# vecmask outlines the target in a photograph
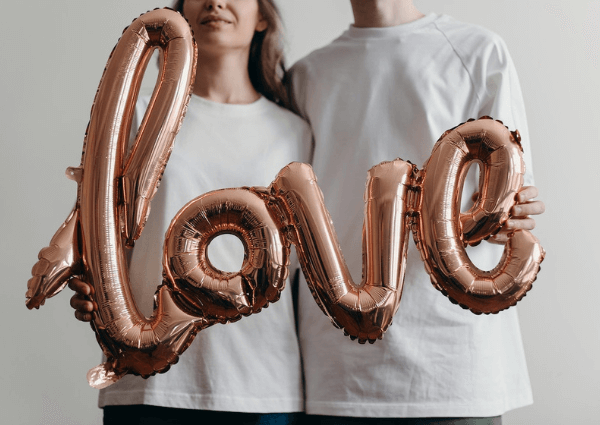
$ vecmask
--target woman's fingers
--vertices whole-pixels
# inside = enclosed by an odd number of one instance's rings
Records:
[[[75,316],[77,320],[85,322],[90,322],[92,319],[92,313],[83,313],[77,310],[75,312]]]
[[[93,293],[93,286],[75,277],[70,280],[68,285],[70,289],[81,295],[89,295]]]
[[[90,322],[93,318],[93,312],[97,310],[97,304],[89,299],[89,295],[94,294],[93,286],[77,278],[72,278],[69,282],[68,286],[76,293],[71,297],[70,302],[71,307],[75,309],[75,317],[79,320],[85,322]]]
[[[71,297],[70,302],[71,307],[83,313],[90,312],[94,310],[94,303],[86,298],[79,294],[76,294]]]
[[[71,297],[70,302],[71,307],[75,309],[75,317],[81,321],[88,322],[92,320],[95,311],[97,311],[97,307],[96,303],[88,299],[83,295],[77,293]]]

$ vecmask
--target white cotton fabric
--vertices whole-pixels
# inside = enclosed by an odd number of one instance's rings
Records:
[[[146,316],[152,313],[154,292],[161,282],[163,241],[168,225],[179,209],[192,199],[212,190],[248,186],[268,186],[281,168],[293,161],[309,162],[312,142],[309,126],[300,118],[263,97],[248,106],[215,103],[194,95],[191,99],[185,119],[177,138],[157,194],[152,202],[150,216],[143,233],[133,249],[130,270],[131,284],[136,302]],[[303,394],[300,356],[289,280],[280,300],[261,312],[229,325],[218,324],[201,331],[190,346],[168,372],[145,379],[129,374],[112,386],[100,391],[99,406],[141,404],[180,408],[264,413],[273,412],[293,412],[303,410]],[[241,264],[231,259],[243,257],[241,243],[221,243],[218,248],[209,247],[209,255],[226,270],[237,271]],[[148,98],[137,106],[137,117],[143,116]]]
[[[408,24],[385,28],[350,28],[330,44],[299,61],[292,69],[294,96],[299,110],[311,125],[315,141],[314,168],[345,257],[355,282],[361,279],[361,233],[363,218],[363,196],[367,170],[379,162],[401,157],[422,167],[441,133],[469,119],[489,115],[501,120],[512,130],[518,128],[522,136],[527,172],[525,183],[532,184],[530,144],[519,82],[506,46],[498,36],[477,26],[458,22],[450,17],[432,14]],[[333,326],[314,301],[305,284],[300,285],[300,340],[304,365],[306,409],[311,414],[367,417],[492,416],[532,403],[532,395],[521,338],[516,307],[495,315],[478,316],[453,304],[432,286],[416,248],[411,239],[404,290],[398,313],[383,339],[372,345],[358,345]],[[470,252],[475,263],[486,270],[495,266],[502,248],[484,243]],[[466,185],[465,193],[472,194],[476,187],[472,178]]]

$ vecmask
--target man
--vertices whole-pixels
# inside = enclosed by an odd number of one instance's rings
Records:
[[[292,92],[297,111],[310,122],[315,139],[314,168],[343,251],[355,280],[360,277],[361,237],[364,204],[362,199],[367,169],[382,161],[400,157],[422,166],[436,141],[444,131],[470,119],[488,115],[521,132],[526,166],[525,184],[506,228],[534,229],[535,221],[528,216],[544,212],[543,202],[530,200],[538,195],[531,174],[531,155],[523,102],[516,72],[504,44],[498,36],[477,26],[461,23],[449,17],[419,12],[410,0],[351,0],[355,23],[336,40],[299,61],[291,70]],[[477,316],[453,304],[432,286],[415,247],[411,242],[402,301],[394,322],[381,341],[365,346],[352,342],[321,313],[306,286],[301,284],[299,328],[305,375],[306,407],[310,423],[344,424],[348,423],[499,424],[504,412],[533,402],[515,307],[495,315]],[[492,269],[497,263],[503,248],[486,243],[469,253],[474,263],[483,269]],[[477,191],[474,178],[465,183],[465,194]]]

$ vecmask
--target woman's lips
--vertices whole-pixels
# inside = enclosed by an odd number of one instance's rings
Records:
[[[200,24],[203,25],[213,25],[224,24],[228,24],[232,23],[232,22],[220,16],[209,16],[201,20]]]

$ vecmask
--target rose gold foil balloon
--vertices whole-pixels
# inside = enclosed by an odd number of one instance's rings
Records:
[[[503,257],[497,267],[490,271],[482,271],[471,262],[465,250],[465,245],[470,244],[474,245],[498,232],[509,216],[509,211],[515,203],[515,197],[523,182],[524,168],[518,132],[512,133],[498,121],[485,117],[479,120],[465,123],[445,133],[434,147],[432,154],[420,174],[418,187],[421,193],[417,219],[414,224],[414,238],[433,284],[454,302],[476,313],[496,313],[517,303],[531,287],[536,277],[545,253],[536,238],[529,231],[517,230],[509,234]],[[481,166],[478,198],[472,208],[465,214],[460,214],[462,187],[469,165],[477,161]]]
[[[345,262],[328,212],[325,207],[323,197],[311,168],[307,164],[292,163],[282,170],[272,184],[273,194],[281,200],[292,227],[293,238],[303,270],[315,300],[336,326],[343,328],[347,335],[362,342],[379,340],[390,324],[399,306],[405,271],[408,236],[410,231],[407,225],[407,204],[414,167],[405,161],[397,160],[380,164],[370,169],[365,194],[365,220],[363,230],[363,279],[359,284],[354,283]]]
[[[271,186],[272,193],[282,204],[306,279],[317,303],[334,324],[362,343],[380,338],[390,324],[399,306],[404,278],[409,228],[413,228],[415,240],[434,285],[452,300],[476,313],[496,313],[516,303],[530,289],[545,253],[532,233],[520,230],[510,233],[503,258],[493,271],[481,271],[472,264],[464,248],[466,244],[475,245],[497,233],[508,218],[517,193],[522,186],[524,169],[518,132],[510,133],[500,122],[484,117],[476,121],[472,120],[445,133],[436,145],[430,158],[422,171],[402,160],[381,163],[369,171],[365,195],[365,216],[363,228],[363,278],[360,284],[354,283],[343,258],[333,225],[311,168],[303,164],[291,164],[281,171]],[[482,167],[478,199],[468,212],[460,214],[462,187],[469,165],[477,161]]]
[[[145,318],[136,307],[130,290],[125,245],[132,245],[144,226],[150,202],[171,152],[174,138],[181,124],[191,93],[191,87],[195,73],[196,51],[193,37],[185,19],[175,12],[163,9],[149,12],[137,19],[127,28],[109,59],[97,93],[86,138],[82,163],[83,179],[79,187],[85,280],[93,284],[98,311],[92,323],[108,361],[89,372],[88,378],[94,386],[104,385],[126,373],[133,373],[145,376],[166,370],[190,344],[199,327],[209,325],[203,318],[181,310],[174,302],[172,292],[164,286],[156,294],[156,307],[152,318]],[[155,47],[161,48],[163,59],[161,73],[129,157],[125,157],[135,101],[145,66]]]
[[[217,190],[203,195],[185,205],[172,221],[166,235],[164,259],[167,282],[181,305],[187,306],[190,311],[201,311],[206,318],[221,323],[236,321],[242,317],[258,312],[270,302],[278,301],[288,273],[290,243],[280,230],[281,223],[268,205],[270,198],[263,188]],[[225,273],[213,267],[207,255],[207,245],[220,234],[233,234],[241,240],[245,249],[244,260],[240,271],[236,273]]]
[[[171,292],[165,285],[159,289],[156,297],[157,307],[152,318],[148,320],[138,312],[130,292],[124,248],[139,236],[148,213],[150,201],[156,189],[172,148],[173,140],[180,126],[190,96],[196,61],[195,43],[188,24],[177,12],[163,9],[149,12],[136,19],[125,31],[110,57],[96,95],[86,135],[81,166],[68,170],[69,176],[78,182],[78,197],[74,211],[52,239],[50,247],[43,249],[32,272],[33,276],[28,283],[27,306],[37,308],[62,289],[73,274],[81,274],[95,289],[93,298],[100,308],[91,324],[109,361],[89,372],[90,384],[99,387],[106,386],[128,372],[146,376],[166,369],[190,343],[199,328],[208,324],[205,318],[185,312],[173,302]],[[145,68],[155,48],[161,49],[163,56],[160,77],[130,154],[126,157],[128,138],[135,103]]]
[[[66,285],[70,277],[82,271],[83,267],[79,245],[79,211],[76,207],[54,235],[48,247],[42,249],[37,256],[39,260],[32,269],[32,277],[28,282],[28,290],[26,294],[26,304],[28,308],[38,308],[45,303],[45,299],[53,296],[60,292]]]
[[[163,259],[164,281],[156,293],[154,314],[148,319],[138,311],[130,290],[125,251],[141,234],[154,195],[185,112],[195,71],[196,50],[189,26],[179,14],[163,8],[140,16],[124,33],[109,60],[92,109],[81,167],[69,169],[67,174],[78,183],[78,199],[73,212],[42,251],[28,283],[27,307],[38,307],[61,290],[72,275],[80,274],[93,285],[98,311],[91,323],[108,361],[89,371],[89,384],[100,389],[130,372],[145,377],[168,370],[192,341],[198,331],[216,323],[229,323],[256,312],[278,300],[288,273],[290,241],[296,245],[299,259],[315,300],[336,326],[361,343],[382,338],[399,306],[405,273],[408,235],[411,229],[433,284],[455,302],[477,313],[494,313],[515,304],[530,289],[545,253],[531,233],[518,230],[509,235],[502,261],[493,271],[481,271],[471,263],[464,246],[477,243],[498,232],[508,217],[524,178],[518,133],[510,133],[501,123],[488,119],[469,122],[445,132],[422,171],[402,159],[379,164],[369,171],[365,194],[365,218],[363,228],[363,280],[354,284],[343,258],[335,231],[310,165],[293,163],[282,169],[269,188],[224,189],[205,194],[187,204],[174,218],[166,234]],[[145,66],[155,46],[164,51],[161,75],[129,157],[126,151],[134,105]],[[206,248],[215,237],[226,232],[238,236],[246,249],[241,271],[228,274],[212,266]],[[478,199],[468,213],[460,214],[460,200],[465,176],[472,161],[482,165]]]

